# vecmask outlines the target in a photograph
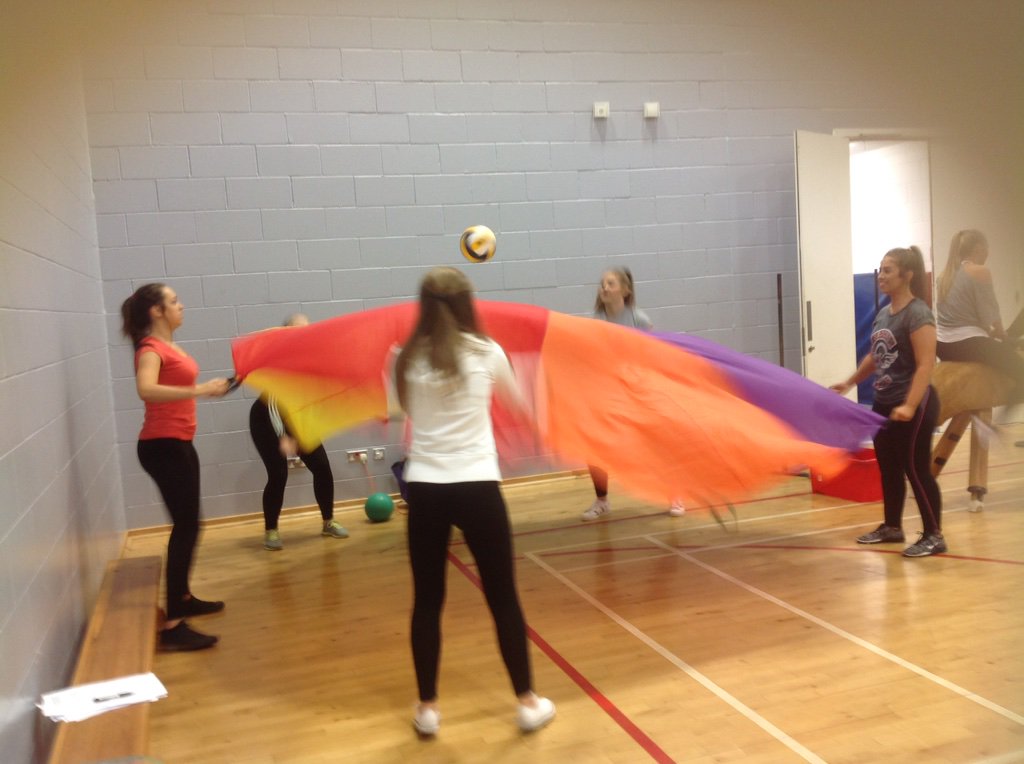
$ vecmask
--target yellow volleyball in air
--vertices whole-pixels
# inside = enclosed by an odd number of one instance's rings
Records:
[[[463,256],[470,262],[479,263],[485,262],[493,258],[496,250],[496,240],[494,232],[488,227],[483,225],[473,225],[466,229],[460,237],[460,250]]]

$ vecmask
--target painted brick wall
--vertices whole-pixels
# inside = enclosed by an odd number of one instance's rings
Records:
[[[98,24],[85,64],[85,86],[118,425],[130,525],[164,522],[154,488],[140,474],[132,451],[142,408],[131,387],[130,349],[116,338],[116,309],[134,286],[149,280],[171,281],[189,308],[180,337],[208,374],[230,373],[230,338],[273,324],[299,309],[317,319],[411,298],[421,275],[435,263],[459,263],[455,236],[470,223],[485,223],[499,233],[499,257],[470,271],[482,297],[533,303],[572,313],[589,313],[600,272],[611,263],[629,266],[637,278],[639,301],[661,329],[692,332],[775,362],[779,357],[775,274],[783,274],[785,363],[798,368],[793,130],[856,125],[918,125],[934,119],[950,86],[921,88],[916,52],[941,60],[932,43],[901,42],[907,20],[823,3],[782,3],[754,8],[745,3],[568,1],[515,3],[215,0],[181,3]],[[256,511],[263,472],[246,434],[246,400],[237,398],[200,406],[205,509],[209,516]],[[341,498],[366,495],[366,480],[338,457],[347,446],[389,445],[388,463],[399,454],[394,434],[356,433],[329,442]],[[285,502],[311,503],[308,476],[295,475]],[[611,118],[596,122],[590,111],[595,100],[610,101]],[[660,119],[642,118],[645,101],[660,102]]]
[[[867,126],[933,127],[933,201],[938,252],[956,229],[975,225],[989,232],[1003,311],[1019,311],[1024,271],[1020,222],[1022,30],[1024,7],[1015,0],[906,2],[680,2],[380,0],[188,0],[123,4],[40,0],[6,6],[0,30],[0,479],[0,744],[5,762],[37,761],[47,745],[33,705],[41,692],[63,685],[105,561],[117,555],[124,527],[166,522],[149,480],[138,468],[133,448],[142,410],[132,389],[130,351],[118,336],[117,306],[137,283],[170,280],[190,307],[181,338],[209,374],[228,371],[230,338],[273,324],[298,308],[320,318],[410,297],[426,267],[454,261],[454,236],[469,222],[488,222],[502,237],[499,260],[470,270],[482,294],[585,314],[604,265],[626,262],[639,278],[640,300],[662,327],[699,333],[774,360],[774,273],[786,277],[786,363],[796,364],[793,130]],[[263,478],[244,425],[250,402],[238,396],[202,406],[200,440],[207,515],[255,511]],[[394,435],[362,432],[331,443],[340,495],[365,495],[366,483],[337,457],[346,446],[394,442]],[[289,504],[311,503],[309,484],[296,475]],[[613,116],[602,124],[589,117],[593,100],[610,100]],[[662,103],[657,123],[640,119],[642,102]]]
[[[53,726],[40,720],[34,705],[40,694],[66,685],[85,618],[91,608],[107,561],[119,555],[125,520],[112,405],[110,372],[80,66],[55,48],[42,57],[38,44],[29,52],[0,35],[0,338],[0,582],[0,748],[4,762],[36,762],[35,745],[48,739]]]

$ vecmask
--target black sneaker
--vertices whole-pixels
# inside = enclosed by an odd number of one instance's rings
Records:
[[[901,529],[881,524],[875,530],[861,536],[856,539],[857,543],[864,544],[903,542],[905,539],[904,533]]]
[[[941,533],[936,532],[928,534],[922,533],[918,541],[904,550],[903,556],[908,557],[924,557],[947,552],[947,546]]]
[[[220,612],[224,610],[225,604],[223,601],[203,601],[193,596],[183,602],[180,608],[181,613],[181,617],[200,616]]]
[[[182,621],[177,625],[170,629],[161,630],[159,636],[159,648],[164,651],[190,651],[204,649],[214,646],[218,641],[218,637],[197,632],[191,629],[186,622]]]

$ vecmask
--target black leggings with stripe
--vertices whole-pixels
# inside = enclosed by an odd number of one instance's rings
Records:
[[[288,461],[280,452],[279,439],[272,425],[268,406],[262,400],[256,399],[250,411],[250,431],[253,442],[266,468],[267,480],[261,497],[266,530],[276,530],[284,501],[285,490],[288,478]],[[313,476],[313,490],[323,521],[333,519],[334,491],[334,479],[328,455],[321,444],[311,452],[299,451],[298,455]]]
[[[477,566],[485,597],[494,621],[501,653],[516,695],[530,692],[532,685],[525,621],[516,591],[511,535],[506,507],[497,481],[482,481],[448,484],[409,482],[408,545],[414,585],[414,601],[411,629],[412,650],[420,701],[434,701],[437,696],[437,680],[441,646],[441,616],[445,598],[448,546],[453,525],[461,530]]]
[[[936,481],[931,472],[931,444],[939,409],[939,399],[934,389],[930,386],[910,421],[899,422],[888,419],[873,440],[882,483],[885,525],[901,528],[906,494],[906,478],[910,483],[919,508],[925,533],[941,532],[941,495]],[[872,409],[887,418],[896,404],[881,404],[876,402]]]

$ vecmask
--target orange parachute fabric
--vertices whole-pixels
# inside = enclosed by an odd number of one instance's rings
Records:
[[[826,476],[838,474],[849,462],[846,450],[809,441],[773,414],[745,400],[729,375],[710,361],[643,332],[592,319],[573,317],[529,305],[476,301],[482,328],[508,352],[527,399],[536,402],[536,425],[547,449],[562,459],[600,466],[629,492],[656,503],[679,499],[693,505],[718,504],[746,499],[806,465]],[[334,318],[303,327],[264,331],[237,339],[232,347],[237,377],[257,390],[275,396],[301,446],[309,450],[336,432],[367,422],[388,417],[388,369],[393,349],[407,340],[418,314],[418,305],[409,303]],[[522,436],[510,436],[516,419],[496,406],[494,414],[496,440],[525,445]]]
[[[552,451],[601,467],[632,492],[653,502],[667,503],[676,497],[691,505],[721,504],[745,499],[806,465],[826,474],[837,474],[849,463],[846,451],[804,440],[783,421],[743,399],[726,374],[704,358],[688,353],[666,353],[665,342],[644,333],[606,322],[551,313],[542,356],[542,431]]]

